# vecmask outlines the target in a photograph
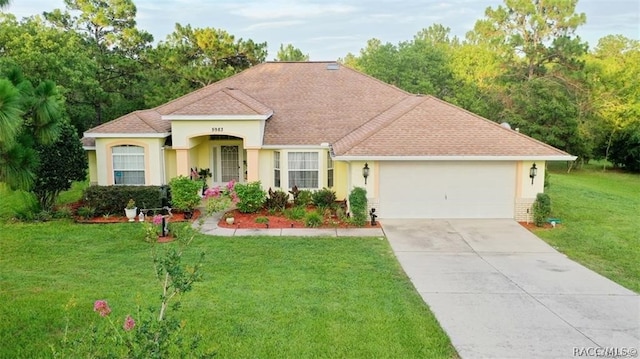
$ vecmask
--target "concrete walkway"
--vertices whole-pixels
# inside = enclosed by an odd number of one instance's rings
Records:
[[[512,220],[382,220],[385,233],[400,263],[418,291],[434,313],[462,358],[550,358],[595,357],[597,347],[624,352],[636,353],[640,346],[640,296],[570,260]]]
[[[216,236],[296,236],[311,236],[334,237],[384,237],[384,231],[380,228],[291,228],[275,229],[277,228],[251,229],[244,229],[222,228],[217,225],[220,219],[220,213],[204,218],[201,225],[200,230],[204,234]],[[193,227],[200,227],[199,221],[195,221]]]

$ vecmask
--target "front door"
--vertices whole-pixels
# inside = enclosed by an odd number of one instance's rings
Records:
[[[239,152],[239,146],[220,146],[221,158],[220,156],[221,174],[221,182],[225,183],[232,181],[238,182],[240,177]]]

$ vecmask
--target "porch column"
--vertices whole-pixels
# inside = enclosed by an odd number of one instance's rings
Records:
[[[189,154],[188,149],[176,149],[176,171],[178,176],[182,175],[186,176],[190,176],[189,159]]]
[[[260,180],[259,173],[259,149],[246,149],[247,155],[247,182],[252,182]]]

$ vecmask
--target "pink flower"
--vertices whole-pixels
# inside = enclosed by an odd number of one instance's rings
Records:
[[[232,179],[232,180],[228,182],[226,187],[229,192],[233,191],[235,184],[235,180]]]
[[[125,331],[129,331],[134,328],[136,323],[135,322],[133,318],[129,315],[128,315],[125,320],[123,326],[123,327]]]
[[[208,188],[205,192],[205,198],[218,197],[220,196],[221,192],[220,187],[216,187],[212,188]]]
[[[98,312],[102,317],[105,317],[110,314],[111,310],[106,301],[104,300],[96,300],[94,304],[94,311]]]
[[[163,216],[161,215],[155,215],[153,218],[153,223],[154,225],[158,225],[162,223],[162,220]]]

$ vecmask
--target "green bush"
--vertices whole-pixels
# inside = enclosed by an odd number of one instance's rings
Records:
[[[77,215],[81,217],[86,219],[90,219],[94,217],[96,212],[95,208],[90,206],[81,206],[83,207],[79,207],[77,211]]]
[[[285,209],[287,204],[289,200],[289,195],[285,191],[279,190],[274,191],[269,188],[269,196],[266,201],[266,208],[269,210],[279,210],[281,211]]]
[[[65,205],[66,206],[57,207],[53,213],[53,218],[58,219],[69,219],[73,217],[73,211],[70,207]]]
[[[533,205],[533,210],[534,224],[539,227],[543,226],[546,221],[549,217],[551,213],[551,201],[549,195],[545,193],[538,193],[535,201]]]
[[[306,209],[301,206],[297,206],[289,209],[286,209],[284,212],[285,217],[292,220],[299,220],[304,218],[306,214]]]
[[[134,200],[138,208],[158,208],[162,206],[160,186],[90,186],[84,190],[83,197],[84,198],[83,205],[95,208],[95,215],[101,216],[107,214],[113,214],[124,215],[124,209],[131,198]]]
[[[351,213],[351,222],[355,225],[360,226],[364,226],[367,221],[367,204],[366,189],[359,187],[354,187],[349,196],[349,202]]]
[[[37,199],[32,193],[23,191],[14,191],[10,197],[8,202],[13,204],[8,212],[11,212],[11,217],[21,221],[33,221],[38,219],[38,215],[41,211],[41,208]]]
[[[200,192],[202,188],[202,182],[193,180],[188,177],[180,175],[182,176],[175,177],[170,180],[169,185],[171,192],[171,206],[176,209],[182,211],[191,211],[200,204],[201,201]]]
[[[336,196],[335,192],[327,188],[323,188],[323,189],[316,191],[312,193],[312,201],[315,206],[323,208],[330,208],[334,206],[336,200]]]
[[[297,195],[294,199],[294,205],[297,206],[306,206],[311,203],[312,203],[312,192],[309,190],[300,190],[297,194]]]
[[[254,213],[263,208],[266,200],[266,192],[261,188],[260,180],[255,182],[247,183],[237,183],[235,186],[235,191],[238,197],[239,201],[237,205],[238,210],[243,213]]]
[[[306,228],[307,227],[309,227],[313,228],[321,226],[323,222],[323,218],[322,214],[318,211],[313,211],[307,213],[304,218]]]

